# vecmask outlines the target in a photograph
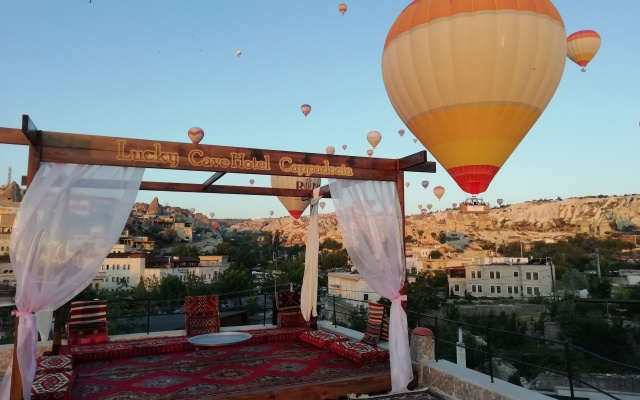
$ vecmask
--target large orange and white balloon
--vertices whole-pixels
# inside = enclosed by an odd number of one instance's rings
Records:
[[[587,64],[592,60],[600,48],[601,42],[601,38],[599,34],[592,30],[582,30],[572,34],[567,37],[567,57],[577,64],[582,67],[581,71],[585,73]]]
[[[193,127],[189,129],[188,134],[189,139],[191,140],[193,144],[197,144],[202,140],[204,136],[204,132],[201,128],[197,127]]]
[[[338,9],[341,14],[344,15],[347,10],[347,5],[343,3],[341,3],[340,5],[339,3]]]
[[[301,111],[305,117],[311,112],[311,106],[308,104],[303,104],[301,107]]]
[[[377,131],[372,131],[367,134],[367,140],[374,150],[376,147],[380,142],[381,140],[381,133]]]
[[[440,186],[436,186],[433,190],[433,191],[435,195],[438,199],[439,200],[441,199],[445,192],[445,191],[444,187]]]
[[[273,188],[281,188],[307,190],[311,190],[320,186],[320,178],[292,176],[274,176],[271,177],[271,184]],[[288,211],[293,218],[298,219],[307,207],[309,205],[310,199],[304,199],[301,197],[277,196],[279,200]]]
[[[521,1],[439,0],[414,0],[402,11],[390,29],[384,45],[382,60],[383,81],[390,101],[403,122],[465,192],[475,194],[486,191],[491,181],[540,116],[550,101],[561,79],[567,54],[566,33],[562,18],[550,0]]]

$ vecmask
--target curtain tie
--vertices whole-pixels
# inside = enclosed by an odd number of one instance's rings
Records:
[[[404,301],[406,301],[408,296],[399,294],[398,295],[391,299],[390,299],[392,303],[397,300]]]
[[[13,316],[19,317],[28,315],[33,314],[30,312],[26,312],[17,310],[13,310],[11,313],[12,317]]]

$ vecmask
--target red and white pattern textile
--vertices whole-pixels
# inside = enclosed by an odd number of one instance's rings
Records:
[[[184,303],[184,309],[185,313],[213,312],[219,313],[219,300],[218,295],[204,295],[202,296],[186,296]]]
[[[382,304],[372,302],[368,302],[368,320],[365,331],[365,334],[361,341],[364,343],[374,346],[378,343],[380,335],[382,320],[383,319],[384,307]]]
[[[389,341],[389,319],[386,308],[385,308],[383,312],[383,316],[380,333],[380,340],[383,341]]]
[[[357,341],[351,340],[347,341],[334,342],[327,347],[330,350],[353,361],[360,363],[369,363],[385,361],[389,359],[389,351]]]
[[[36,374],[59,372],[71,371],[73,367],[73,360],[71,356],[61,355],[53,355],[49,356],[41,356],[36,359]]]
[[[349,338],[329,331],[324,331],[310,330],[300,335],[300,340],[307,342],[321,348],[328,348],[332,343],[336,342],[345,341],[349,340]]]
[[[67,340],[69,344],[103,343],[108,341],[107,308],[107,300],[95,300],[93,301],[79,301],[71,303],[70,316],[67,325]]]
[[[219,301],[218,295],[206,295],[202,296],[186,296],[184,304],[185,314],[185,329],[188,336],[199,335],[212,333],[216,333],[220,331]]]
[[[295,311],[293,312],[283,312],[277,314],[277,322],[278,328],[307,327],[309,324],[304,318],[300,311]]]
[[[61,399],[63,400],[72,399],[72,391],[75,379],[75,373],[70,371],[68,372],[60,372],[36,375],[33,382],[31,392],[31,400],[37,400]]]

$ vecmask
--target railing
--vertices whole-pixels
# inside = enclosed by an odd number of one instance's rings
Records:
[[[621,400],[620,398],[586,381],[580,377],[582,368],[576,366],[576,361],[583,365],[587,365],[590,358],[594,358],[600,362],[599,366],[603,373],[612,371],[630,374],[640,374],[640,367],[630,365],[610,360],[566,342],[542,338],[522,333],[493,328],[440,317],[414,313],[420,317],[423,325],[432,329],[435,339],[435,361],[455,357],[455,352],[447,351],[442,345],[450,345],[450,349],[463,348],[472,352],[471,368],[489,375],[493,384],[494,380],[494,359],[500,359],[523,366],[528,371],[540,370],[567,377],[571,400],[575,399],[575,388],[579,385],[590,388],[612,399]],[[475,341],[476,346],[465,345],[451,339],[454,335],[457,339],[458,333],[458,328],[462,328],[472,336],[472,340],[468,339],[464,342]],[[514,354],[502,351],[500,347],[495,345],[496,341],[500,343],[507,343],[518,344],[520,358],[516,358]],[[536,350],[547,355],[546,365],[530,362],[528,355],[534,354]],[[533,347],[525,341],[531,341],[535,343]],[[448,361],[456,362],[455,358]],[[452,324],[456,329],[451,329]],[[606,368],[603,363],[607,363]]]

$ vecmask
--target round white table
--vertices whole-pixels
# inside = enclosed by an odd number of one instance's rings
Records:
[[[249,340],[252,336],[251,334],[244,332],[220,332],[214,333],[193,336],[187,340],[195,346],[204,347],[221,346],[225,345],[236,344]]]

